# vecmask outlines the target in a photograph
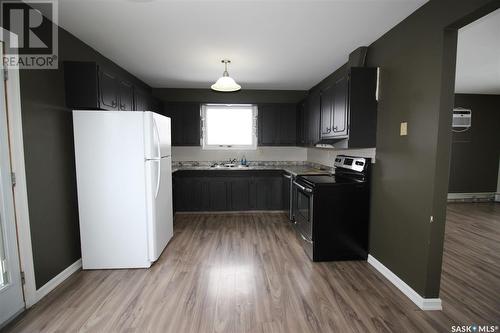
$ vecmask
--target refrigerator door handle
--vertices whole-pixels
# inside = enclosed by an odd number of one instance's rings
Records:
[[[157,160],[158,164],[158,170],[157,181],[155,195],[155,200],[157,197],[159,192],[161,179],[161,158]]]
[[[161,143],[160,136],[157,124],[153,116],[153,128],[154,130],[157,143],[157,158],[160,159],[161,159]]]

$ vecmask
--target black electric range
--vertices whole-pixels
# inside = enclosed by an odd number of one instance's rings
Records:
[[[366,260],[368,252],[369,202],[369,179],[371,167],[370,160],[365,158],[340,155],[335,158],[335,174],[329,175],[303,175],[296,178],[293,183],[294,226],[308,256],[314,261],[353,260]]]

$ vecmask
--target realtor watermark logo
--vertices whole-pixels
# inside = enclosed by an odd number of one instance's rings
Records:
[[[56,0],[35,0],[15,1],[1,0],[1,21],[4,44],[3,61],[3,65],[8,68],[15,67],[22,69],[58,69],[58,5]],[[12,37],[11,33],[17,35],[17,39]]]
[[[472,324],[470,325],[455,325],[451,326],[451,332],[456,333],[458,332],[463,333],[469,332],[472,333],[479,333],[483,332],[486,333],[494,333],[499,331],[499,326],[497,325],[482,325]]]

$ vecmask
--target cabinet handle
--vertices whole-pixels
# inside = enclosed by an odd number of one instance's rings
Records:
[[[329,133],[331,132],[331,128],[329,126],[327,129],[326,127],[326,132]]]
[[[125,110],[126,108],[126,106],[122,104],[120,104],[120,108],[121,110]]]
[[[338,127],[336,126],[332,129],[336,132],[338,129]]]
[[[112,102],[112,107],[116,107],[117,106],[117,102],[115,101]]]

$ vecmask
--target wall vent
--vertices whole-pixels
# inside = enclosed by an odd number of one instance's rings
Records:
[[[454,108],[453,113],[453,117],[452,126],[453,128],[462,129],[467,129],[471,127],[471,113],[472,113],[471,109],[462,108],[458,107],[460,108]]]

